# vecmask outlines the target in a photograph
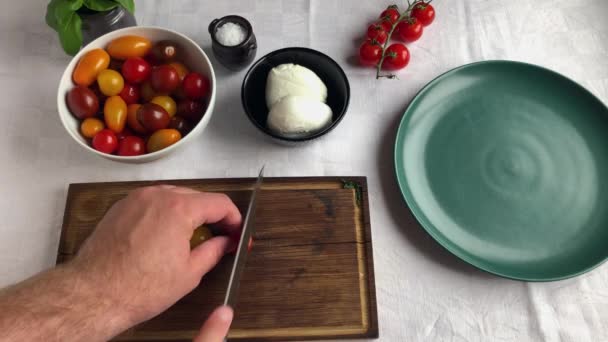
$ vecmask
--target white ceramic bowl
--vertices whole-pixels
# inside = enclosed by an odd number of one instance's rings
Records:
[[[81,146],[88,151],[105,158],[116,161],[130,163],[142,163],[152,161],[167,155],[178,149],[182,146],[193,141],[204,130],[211,118],[216,98],[216,80],[213,68],[207,56],[197,43],[184,35],[174,31],[157,27],[129,27],[108,33],[98,38],[83,48],[71,61],[62,75],[58,89],[57,100],[59,116],[63,125],[71,137]],[[211,93],[206,110],[202,118],[194,128],[178,142],[166,148],[159,151],[138,156],[121,156],[106,154],[93,149],[88,142],[79,132],[80,121],[73,116],[66,105],[66,94],[75,85],[72,80],[72,73],[77,63],[86,52],[96,48],[105,48],[111,40],[125,35],[136,35],[145,37],[154,42],[167,39],[175,41],[183,51],[180,61],[186,65],[191,71],[195,71],[207,77],[211,85]]]

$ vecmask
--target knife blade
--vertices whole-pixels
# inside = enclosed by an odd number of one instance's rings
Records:
[[[257,196],[263,180],[264,167],[262,167],[254,186],[245,218],[242,231],[232,269],[230,276],[226,294],[224,304],[234,308],[236,303],[237,295],[240,283],[241,276],[245,268],[248,252],[247,248],[249,240],[254,231],[255,212]]]

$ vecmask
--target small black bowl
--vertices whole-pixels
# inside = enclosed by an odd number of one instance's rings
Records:
[[[290,145],[315,139],[324,135],[335,128],[345,115],[350,99],[350,86],[346,75],[340,66],[333,59],[318,51],[300,47],[292,47],[274,51],[261,58],[253,64],[247,73],[243,81],[241,95],[242,103],[247,116],[256,127],[276,141]],[[285,137],[272,132],[267,126],[267,118],[269,111],[267,107],[265,94],[267,77],[272,68],[284,63],[291,63],[300,65],[309,69],[316,73],[325,84],[328,90],[327,105],[331,108],[333,113],[332,122],[329,126],[318,132],[302,137]]]

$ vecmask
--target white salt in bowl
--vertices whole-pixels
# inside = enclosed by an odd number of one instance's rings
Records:
[[[75,142],[87,151],[101,157],[120,162],[129,163],[143,163],[153,161],[167,155],[196,140],[206,127],[211,119],[216,99],[216,79],[212,65],[208,57],[198,44],[186,36],[174,31],[158,27],[128,27],[105,34],[87,45],[70,61],[60,80],[57,96],[57,101],[59,117],[64,127]],[[195,71],[207,77],[210,82],[211,90],[207,108],[202,118],[191,131],[176,143],[161,150],[155,152],[137,156],[121,156],[108,154],[95,150],[85,138],[80,134],[80,125],[81,121],[75,118],[68,109],[66,101],[66,93],[75,86],[72,80],[73,71],[81,57],[90,50],[97,48],[105,48],[110,41],[125,35],[135,35],[145,37],[153,43],[162,40],[173,40],[182,48],[180,61],[186,65],[191,71]]]

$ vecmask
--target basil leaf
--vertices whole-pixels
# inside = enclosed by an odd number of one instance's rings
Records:
[[[134,14],[135,9],[135,5],[133,0],[113,0],[118,3],[128,11],[132,14]]]
[[[83,0],[58,0],[54,11],[55,17],[59,27],[63,26],[67,26],[72,20],[72,16],[77,10],[81,8],[83,4]]]
[[[84,6],[92,10],[100,12],[107,11],[108,11],[120,5],[116,2],[112,0],[84,0]]]
[[[59,36],[60,41],[64,51],[70,55],[75,55],[79,50],[82,44],[81,19],[76,12],[72,12],[70,16],[62,21],[64,25],[59,26],[58,30]]]
[[[56,9],[58,5],[62,0],[52,0],[48,3],[45,18],[46,24],[55,30],[57,30],[58,26],[59,26],[55,15]]]

